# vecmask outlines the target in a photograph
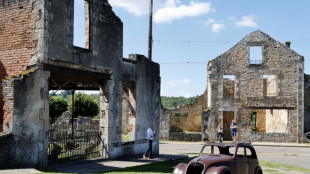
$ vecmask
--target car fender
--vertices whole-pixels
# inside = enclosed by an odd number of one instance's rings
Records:
[[[187,164],[183,163],[178,164],[175,168],[174,167],[173,174],[185,174],[186,168],[187,168]]]
[[[211,167],[206,170],[205,174],[231,174],[231,171],[228,167],[224,166],[220,166],[216,167]]]

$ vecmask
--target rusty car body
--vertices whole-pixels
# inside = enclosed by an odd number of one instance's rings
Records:
[[[251,144],[245,143],[205,143],[202,148],[200,152],[199,157],[192,159],[188,164],[182,163],[178,164],[175,168],[172,174],[263,174],[262,170],[259,164],[255,150]]]

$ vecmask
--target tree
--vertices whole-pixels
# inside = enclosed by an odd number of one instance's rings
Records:
[[[63,98],[66,98],[71,95],[71,91],[69,90],[65,90],[63,91],[59,94],[63,96]]]
[[[95,100],[93,98],[86,94],[82,93],[76,93],[74,98],[74,117],[80,116],[93,117],[97,116],[99,113],[99,106]]]
[[[49,101],[50,108],[49,110],[49,114],[50,118],[56,119],[57,118],[64,112],[67,111],[68,105],[66,101],[66,100],[61,97],[51,97]]]

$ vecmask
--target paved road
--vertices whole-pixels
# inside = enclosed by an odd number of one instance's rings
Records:
[[[272,161],[280,163],[292,165],[301,168],[310,169],[310,146],[302,147],[277,147],[267,146],[256,145],[254,144],[259,159],[267,161]],[[187,154],[191,156],[196,153],[200,153],[199,152],[203,143],[197,143],[177,142],[164,142],[160,144],[160,153],[163,154]]]
[[[169,160],[172,158],[174,159],[181,156],[178,154],[184,154],[189,156],[193,156],[198,154],[200,150],[203,143],[171,142],[160,142],[160,156],[158,156],[153,160],[146,160],[139,158],[133,158],[110,161],[103,160],[86,160],[89,162],[79,163],[75,163],[60,165],[54,168],[59,172],[80,173],[84,173],[97,172],[104,171],[112,169],[121,168],[140,165],[156,161]],[[287,164],[299,167],[301,168],[310,169],[310,145],[293,144],[289,144],[263,143],[253,143],[258,155],[259,159],[267,161],[275,161],[275,162]],[[30,174],[40,172],[34,169],[15,169],[11,170],[0,170],[0,174],[17,174],[21,173]]]

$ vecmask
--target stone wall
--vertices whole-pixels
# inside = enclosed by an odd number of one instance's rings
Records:
[[[171,132],[169,138],[170,141],[181,141],[196,142],[200,142],[202,139],[201,133],[199,132],[196,133],[192,132]]]
[[[11,128],[12,119],[11,108],[7,105],[3,104],[10,101],[6,101],[3,95],[3,79],[8,76],[16,76],[27,69],[27,66],[32,58],[35,57],[36,53],[38,50],[38,43],[39,25],[41,17],[41,12],[34,0],[22,0],[18,1],[8,0],[2,0],[0,4],[0,73],[0,133],[7,130],[7,123]]]
[[[160,121],[160,129],[159,136],[160,140],[169,140],[170,128],[170,120],[171,110],[169,109],[167,109],[162,106],[161,105]]]
[[[258,30],[249,34],[238,43],[225,53],[210,61],[208,65],[208,86],[210,106],[210,115],[209,122],[211,122],[207,132],[209,141],[216,141],[216,131],[218,126],[223,124],[223,112],[227,111],[234,112],[234,118],[238,125],[238,141],[263,140],[268,141],[291,142],[301,142],[302,140],[304,114],[303,107],[303,57],[299,55],[284,44],[276,41],[266,34]],[[288,112],[288,118],[287,128],[285,131],[285,136],[279,136],[283,138],[274,139],[269,137],[273,137],[272,133],[267,135],[264,133],[252,133],[251,129],[250,116],[253,109],[282,109]],[[223,96],[224,83],[223,78],[224,75],[235,75],[235,95],[231,97],[229,96]],[[249,61],[249,51],[251,46],[260,46],[262,50],[262,62],[254,64]],[[269,76],[273,78],[273,83],[264,87],[264,76]],[[270,90],[270,95],[268,95],[268,91],[264,92],[266,88]]]
[[[170,131],[177,130],[182,131],[197,132],[201,132],[201,122],[202,112],[203,110],[207,110],[207,93],[206,91],[193,102],[195,103],[183,105],[171,110],[170,121]]]
[[[304,118],[304,132],[310,132],[310,75],[305,74],[304,77],[305,81],[304,86],[304,107],[305,111]]]
[[[13,101],[13,118],[10,138],[1,139],[2,144],[6,147],[9,146],[10,155],[9,156],[13,166],[47,166],[48,132],[49,125],[48,114],[48,86],[47,79],[50,74],[39,69],[36,71],[23,75],[18,78],[10,79],[12,83],[12,88],[14,100]],[[4,148],[0,153],[6,153],[6,149]]]
[[[49,111],[48,98],[49,90],[57,89],[80,90],[100,90],[100,130],[102,134],[103,143],[102,156],[112,159],[125,155],[140,155],[146,150],[147,146],[145,135],[148,125],[153,124],[155,129],[159,134],[160,96],[160,78],[159,65],[140,55],[131,55],[129,59],[123,59],[123,23],[114,13],[107,0],[99,0],[85,1],[85,7],[87,15],[86,22],[86,37],[85,48],[80,48],[73,45],[74,1],[52,0],[21,0],[17,1],[9,0],[2,0],[0,4],[0,35],[3,42],[0,41],[0,60],[1,78],[7,77],[0,86],[1,97],[0,105],[5,107],[5,121],[0,117],[1,128],[3,132],[3,127],[11,133],[10,139],[3,142],[6,146],[11,145],[12,152],[11,156],[15,164],[31,166],[47,166],[47,156],[49,121]],[[135,119],[127,121],[132,127],[133,142],[127,143],[122,143],[122,92],[124,87],[134,91],[129,98],[130,105],[127,106]],[[153,145],[153,154],[159,154],[159,140],[156,136]],[[132,103],[130,97],[134,99]],[[0,156],[5,152],[0,152]]]

